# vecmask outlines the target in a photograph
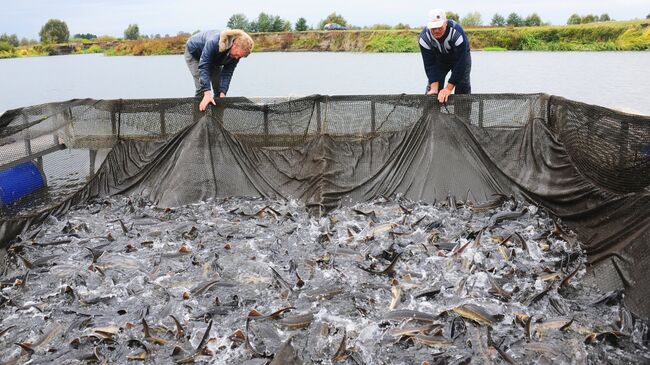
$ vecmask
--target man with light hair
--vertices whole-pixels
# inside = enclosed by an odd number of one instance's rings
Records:
[[[218,92],[219,97],[226,97],[233,73],[240,59],[248,56],[254,45],[252,38],[244,31],[237,29],[228,29],[223,31],[211,30],[198,33],[188,39],[185,49],[185,60],[194,79],[196,90],[196,96],[203,96],[199,106],[199,111],[204,111],[211,102],[215,106],[214,95]]]
[[[434,9],[429,12],[428,22],[419,36],[419,44],[426,74],[428,79],[426,95],[437,94],[438,100],[441,104],[447,102],[449,95],[455,90],[455,94],[467,94],[471,93],[470,77],[471,61],[469,42],[466,34],[460,25],[451,19],[447,20],[445,11],[441,9]],[[451,71],[451,75],[445,86],[446,75]]]

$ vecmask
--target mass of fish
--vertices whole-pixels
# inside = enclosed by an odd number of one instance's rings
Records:
[[[98,199],[22,233],[0,257],[0,364],[34,363],[165,364],[209,363],[214,364],[502,364],[547,363],[551,364],[650,363],[648,323],[626,310],[624,291],[602,292],[590,283],[586,258],[575,235],[543,209],[497,194],[487,202],[459,201],[453,197],[434,204],[410,201],[400,197],[387,197],[334,210],[323,217],[314,217],[301,202],[245,198],[218,199],[180,207],[159,207],[137,196]]]

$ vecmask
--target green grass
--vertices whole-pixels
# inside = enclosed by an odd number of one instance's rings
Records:
[[[381,32],[383,33],[371,36],[365,47],[364,51],[371,52],[418,52],[419,48],[416,37],[404,35],[394,35],[389,32]]]
[[[41,56],[45,56],[49,55],[48,48],[49,47],[38,44],[40,45],[13,47],[7,50],[0,50],[0,58],[30,57]]]
[[[79,53],[87,54],[96,53],[103,53],[104,51],[104,49],[99,46],[100,45],[94,44],[88,48],[79,50]]]
[[[292,42],[292,46],[293,46],[298,49],[302,49],[309,50],[313,49],[318,46],[319,41],[317,38],[313,37],[301,37],[296,39]]]

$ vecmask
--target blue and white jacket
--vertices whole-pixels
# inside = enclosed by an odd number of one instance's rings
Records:
[[[204,92],[210,90],[210,71],[213,65],[223,66],[220,77],[219,92],[227,93],[233,73],[239,61],[228,56],[232,44],[228,44],[228,48],[223,47],[226,45],[224,42],[220,42],[221,34],[220,30],[208,30],[196,34],[189,38],[186,44],[187,49],[192,56],[199,61],[199,71],[201,88],[198,92]]]
[[[425,71],[428,78],[429,84],[443,80],[446,75],[445,71],[451,69],[452,73],[448,82],[456,85],[467,77],[466,73],[471,67],[471,60],[469,42],[466,34],[460,25],[452,20],[448,20],[448,25],[447,30],[443,36],[442,40],[438,40],[433,36],[428,28],[424,27],[419,36],[419,44],[423,60]]]

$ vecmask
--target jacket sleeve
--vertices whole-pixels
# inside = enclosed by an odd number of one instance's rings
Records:
[[[198,66],[201,86],[199,92],[203,92],[211,90],[210,77],[210,71],[215,59],[217,55],[219,38],[214,38],[207,41],[202,51]]]
[[[220,80],[219,91],[227,94],[229,87],[230,82],[234,71],[239,61],[240,60],[232,60],[232,61],[223,66],[221,73]]]
[[[466,74],[467,67],[468,57],[470,50],[469,45],[469,41],[465,33],[461,33],[462,37],[459,37],[456,44],[455,43],[456,48],[455,53],[456,55],[454,64],[450,78],[448,82],[456,85],[464,79]]]
[[[441,77],[440,76],[440,71],[436,65],[434,52],[425,48],[420,44],[420,49],[426,74],[428,79],[429,84],[435,82],[440,81]]]

